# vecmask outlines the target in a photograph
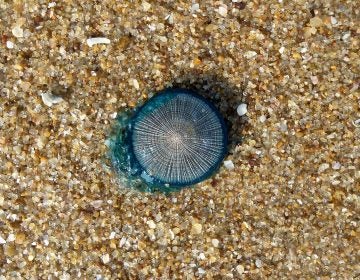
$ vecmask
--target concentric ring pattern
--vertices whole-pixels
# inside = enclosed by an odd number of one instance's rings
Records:
[[[171,95],[169,94],[155,96],[153,101],[141,108],[137,115],[133,124],[132,138],[133,150],[136,158],[148,175],[162,182],[174,185],[186,185],[195,183],[200,181],[209,175],[219,164],[223,158],[226,147],[226,131],[222,120],[215,108],[206,101],[194,94],[190,94],[185,91]],[[155,102],[158,106],[153,106]]]

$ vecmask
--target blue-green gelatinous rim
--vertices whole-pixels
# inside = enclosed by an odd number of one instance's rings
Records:
[[[126,184],[139,190],[153,192],[155,191],[168,192],[179,190],[187,186],[190,186],[200,182],[210,177],[220,166],[227,153],[228,137],[228,131],[224,120],[220,113],[214,105],[205,98],[190,90],[176,88],[178,89],[167,89],[160,92],[150,99],[144,104],[136,108],[132,112],[128,110],[117,117],[117,126],[116,133],[110,145],[110,158],[117,172]],[[133,143],[132,139],[134,126],[140,117],[145,117],[155,109],[181,94],[185,94],[190,95],[204,102],[216,115],[221,125],[223,136],[223,148],[222,153],[212,167],[204,175],[186,183],[180,182],[169,184],[147,174],[145,169],[140,163],[136,157],[134,151]]]

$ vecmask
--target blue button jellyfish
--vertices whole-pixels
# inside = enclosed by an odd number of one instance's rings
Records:
[[[183,89],[168,89],[157,94],[140,107],[136,109],[131,116],[122,117],[118,120],[123,124],[116,134],[112,147],[112,159],[117,171],[126,177],[131,186],[135,184],[138,188],[150,191],[166,191],[177,190],[197,183],[209,177],[217,169],[227,153],[227,130],[223,119],[217,109],[207,100],[194,92]]]

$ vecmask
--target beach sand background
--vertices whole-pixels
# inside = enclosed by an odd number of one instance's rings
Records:
[[[324,279],[354,279],[359,277],[359,177],[359,117],[359,6],[357,1],[193,1],[40,1],[0,0],[0,279]],[[232,160],[235,167],[231,170],[222,167],[214,177],[192,188],[168,195],[141,193],[119,186],[106,158],[106,141],[119,111],[133,107],[159,90],[173,86],[181,86],[195,89],[215,102],[231,126],[231,145],[227,160]],[[239,117],[235,110],[242,101],[248,104],[246,116]],[[91,45],[87,38],[106,37],[111,43]]]

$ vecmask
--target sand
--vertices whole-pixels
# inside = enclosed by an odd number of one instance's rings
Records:
[[[359,9],[357,1],[198,1],[162,1],[154,2],[124,1],[10,1],[2,0],[0,6],[0,279],[332,279],[354,279],[360,276],[359,257],[360,106],[359,81]],[[226,160],[233,161],[234,169],[222,167],[216,175],[194,187],[169,195],[142,193],[120,186],[106,158],[106,142],[118,112],[135,106],[159,90],[172,86],[180,86],[195,89],[215,102],[231,127],[231,146]],[[247,103],[247,113],[240,117],[236,110],[240,103]]]

